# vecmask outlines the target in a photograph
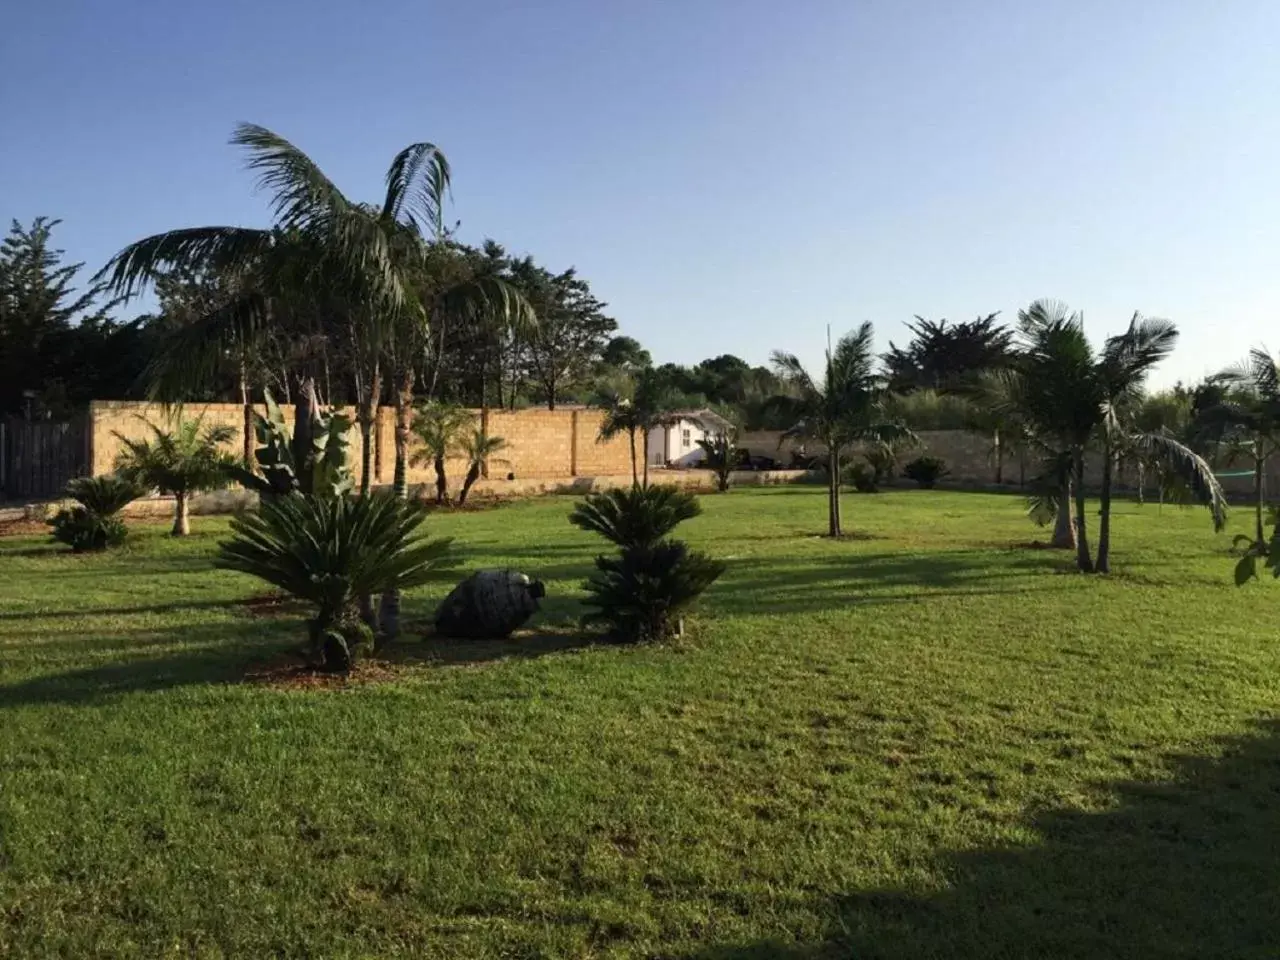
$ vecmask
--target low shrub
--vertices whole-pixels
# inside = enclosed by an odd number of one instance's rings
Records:
[[[72,480],[66,487],[66,494],[78,502],[76,506],[62,509],[47,522],[52,528],[52,536],[55,541],[65,543],[76,553],[103,550],[123,544],[127,537],[127,529],[120,514],[124,507],[145,493],[139,486],[127,479],[116,475],[98,477],[83,477]]]
[[[627,490],[615,490],[590,496],[575,507],[569,519],[577,526],[600,534],[621,548],[618,557],[597,556],[595,573],[585,584],[587,606],[593,608],[583,619],[586,624],[604,624],[614,638],[626,642],[661,640],[680,632],[681,616],[723,572],[726,565],[702,553],[691,551],[684,542],[664,539],[680,523],[702,512],[695,496],[674,487],[662,486],[644,488],[637,486]]]
[[[903,471],[905,477],[914,481],[922,488],[929,489],[933,488],[938,480],[948,475],[949,471],[943,459],[934,457],[919,457],[906,465]]]
[[[877,493],[879,489],[879,480],[877,472],[867,463],[855,463],[849,467],[847,475],[848,481],[858,493]]]

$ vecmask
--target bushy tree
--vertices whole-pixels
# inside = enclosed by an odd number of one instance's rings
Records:
[[[891,342],[889,351],[882,356],[891,389],[897,392],[908,392],[915,389],[953,390],[961,387],[983,373],[1006,366],[1011,358],[1014,333],[998,323],[998,314],[994,313],[970,322],[949,324],[947,320],[931,321],[919,316],[906,326],[913,336],[904,349]]]

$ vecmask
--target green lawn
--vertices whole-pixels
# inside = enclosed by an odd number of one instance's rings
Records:
[[[824,491],[799,487],[704,497],[705,515],[682,528],[694,543],[730,562],[689,639],[663,648],[588,646],[566,633],[597,541],[566,522],[570,500],[550,499],[429,521],[435,532],[456,537],[467,567],[513,565],[549,581],[542,635],[519,645],[435,645],[412,628],[391,681],[307,690],[239,682],[246,666],[301,639],[298,621],[253,615],[239,602],[264,591],[258,583],[210,567],[225,520],[198,517],[185,543],[149,526],[121,553],[75,558],[33,539],[0,541],[0,956],[700,957],[1274,957],[1280,954],[1280,586],[1232,587],[1228,535],[1214,535],[1205,512],[1119,504],[1111,578],[1070,575],[1063,554],[1024,548],[1036,535],[1015,497],[910,491],[847,498],[847,526],[865,537],[837,543],[812,536],[825,528]],[[448,584],[411,596],[406,616],[424,620]]]

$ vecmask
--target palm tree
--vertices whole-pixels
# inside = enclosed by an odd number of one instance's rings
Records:
[[[1232,456],[1245,456],[1252,460],[1254,469],[1255,543],[1262,550],[1266,545],[1264,528],[1265,468],[1268,461],[1280,448],[1280,366],[1272,355],[1264,349],[1254,348],[1244,362],[1210,379],[1226,388],[1218,401],[1197,412],[1195,428],[1200,435],[1225,447]]]
[[[446,459],[458,452],[464,433],[474,422],[475,415],[461,406],[432,402],[420,406],[412,422],[412,432],[421,442],[422,448],[411,460],[416,467],[430,462],[434,467],[436,478],[436,503],[442,504],[448,501],[448,486],[446,474]]]
[[[1028,424],[1060,464],[1064,458],[1070,466],[1070,490],[1074,498],[1077,565],[1082,572],[1109,572],[1111,483],[1118,454],[1122,449],[1137,448],[1191,488],[1210,508],[1217,529],[1225,522],[1225,503],[1220,486],[1202,457],[1169,435],[1161,433],[1139,434],[1130,422],[1148,372],[1171,352],[1178,336],[1172,323],[1135,314],[1125,332],[1107,340],[1100,354],[1095,354],[1084,333],[1082,317],[1059,302],[1040,300],[1018,314],[1023,347],[1015,393]],[[1094,446],[1100,449],[1102,461],[1100,528],[1097,561],[1093,559],[1088,543],[1084,485],[1086,452]]]
[[[886,394],[881,380],[874,372],[875,355],[872,350],[873,329],[870,323],[863,323],[858,330],[841,338],[833,349],[827,348],[824,379],[820,382],[813,379],[795,355],[775,351],[773,358],[774,370],[790,391],[788,395],[775,398],[774,405],[786,414],[793,426],[784,433],[784,437],[800,437],[817,441],[826,447],[829,457],[828,474],[829,536],[840,537],[843,533],[840,500],[842,450],[858,441],[889,442],[916,438],[903,424],[884,421],[883,405]]]
[[[219,448],[235,438],[236,432],[230,426],[216,425],[203,429],[202,419],[178,420],[170,431],[147,420],[153,436],[145,440],[134,440],[115,433],[124,446],[116,461],[116,470],[124,477],[142,487],[175,497],[175,517],[172,536],[185,536],[189,534],[188,498],[192,493],[226,487],[230,478],[229,470],[239,464],[237,457]]]
[[[494,456],[508,446],[505,439],[498,436],[491,436],[481,427],[465,437],[462,444],[462,451],[470,464],[459,495],[459,505],[464,504],[470,489],[490,462],[506,462]]]
[[[448,161],[434,144],[419,141],[396,154],[387,172],[385,200],[377,207],[351,202],[304,152],[272,131],[258,125],[240,124],[231,141],[249,152],[248,166],[259,173],[259,187],[269,193],[274,225],[268,229],[221,226],[185,228],[147,237],[121,250],[99,274],[116,293],[130,297],[164,275],[191,273],[249,273],[256,279],[245,292],[184,333],[182,349],[165,351],[166,367],[151,374],[193,388],[231,342],[249,343],[258,331],[280,325],[291,305],[311,298],[317,285],[345,303],[361,371],[358,383],[361,429],[366,442],[361,487],[367,491],[370,480],[371,432],[382,348],[392,329],[407,315],[420,315],[422,307],[413,294],[409,277],[424,245],[397,242],[406,233],[430,233],[440,221],[439,203],[448,186]],[[306,430],[315,396],[314,374],[301,377],[295,431]]]
[[[637,452],[637,434],[645,431],[644,411],[637,408],[632,399],[618,390],[607,394],[603,397],[605,414],[599,428],[597,442],[606,442],[624,433],[628,435],[634,488],[641,488]],[[647,476],[647,449],[646,451],[646,478]]]

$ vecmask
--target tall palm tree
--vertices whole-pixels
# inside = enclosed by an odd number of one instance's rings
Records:
[[[187,420],[180,419],[169,429],[147,421],[153,436],[143,440],[135,440],[116,433],[124,448],[116,460],[115,469],[121,476],[145,489],[152,489],[175,497],[175,517],[171,535],[176,537],[189,535],[189,498],[192,493],[226,487],[230,481],[230,468],[240,464],[236,457],[221,447],[236,437],[234,429],[223,424],[204,428],[201,418]]]
[[[1125,332],[1107,339],[1101,352],[1096,354],[1084,333],[1082,317],[1059,302],[1040,300],[1018,314],[1023,346],[1017,391],[1023,414],[1037,435],[1070,464],[1070,488],[1074,498],[1077,565],[1082,572],[1109,572],[1111,486],[1117,457],[1122,449],[1138,448],[1183,482],[1209,506],[1217,529],[1225,522],[1225,498],[1207,463],[1196,453],[1166,433],[1138,434],[1131,421],[1148,372],[1172,351],[1178,335],[1172,323],[1135,314]],[[1092,557],[1088,542],[1084,484],[1086,451],[1098,447],[1102,461],[1100,526],[1097,560]]]
[[[824,378],[819,382],[809,374],[796,356],[780,351],[773,354],[773,367],[790,392],[775,399],[774,404],[792,424],[783,437],[801,437],[817,441],[826,447],[829,456],[828,481],[829,536],[840,537],[843,533],[840,498],[842,452],[848,445],[861,441],[891,442],[916,438],[903,424],[885,421],[883,408],[885,392],[882,382],[874,372],[875,356],[872,350],[873,330],[870,323],[864,323],[856,331],[841,338],[834,347],[827,350]]]
[[[279,323],[289,304],[307,300],[318,280],[344,302],[355,324],[356,353],[362,361],[361,422],[366,451],[361,487],[369,488],[370,406],[376,404],[377,364],[388,333],[405,315],[420,314],[422,307],[413,294],[409,273],[423,245],[395,242],[404,232],[429,233],[440,220],[439,205],[448,185],[449,167],[443,153],[431,142],[413,143],[396,155],[387,171],[385,198],[379,207],[366,206],[349,200],[302,150],[263,126],[240,124],[231,140],[249,153],[248,167],[259,174],[258,186],[269,194],[274,226],[266,229],[224,226],[184,228],[154,235],[129,245],[112,258],[100,275],[111,289],[126,297],[137,293],[163,275],[178,273],[212,272],[251,273],[258,282],[185,335],[183,351],[168,351],[167,377],[196,385],[190,375],[208,370],[229,341],[248,342],[257,330]],[[315,393],[314,375],[308,372],[301,380],[295,430],[306,430]]]

